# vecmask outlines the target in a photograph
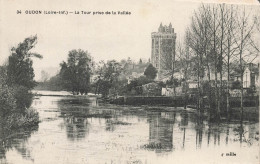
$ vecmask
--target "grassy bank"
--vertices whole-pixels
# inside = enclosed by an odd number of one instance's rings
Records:
[[[33,95],[29,89],[23,86],[16,85],[12,86],[9,86],[4,83],[5,84],[0,84],[0,123],[2,128],[7,129],[15,129],[23,127],[28,127],[36,125],[39,123],[39,117],[38,112],[30,108],[33,99]]]
[[[32,109],[29,109],[22,113],[19,112],[11,113],[4,117],[1,122],[3,128],[8,129],[16,129],[24,127],[31,127],[36,125],[40,122],[39,119],[39,113]]]

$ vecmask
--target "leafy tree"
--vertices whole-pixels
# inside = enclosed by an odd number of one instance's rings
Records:
[[[134,93],[138,94],[142,94],[142,88],[141,90],[142,85],[148,84],[149,83],[153,81],[152,79],[148,78],[145,76],[140,76],[140,77],[131,81],[130,84],[127,85],[127,89],[129,93],[130,92],[134,90],[136,91]]]
[[[6,77],[8,86],[13,93],[14,97],[16,101],[16,107],[20,112],[24,112],[31,104],[32,100],[32,93],[29,91],[32,89],[36,86],[36,82],[34,80],[34,73],[32,57],[40,58],[41,60],[42,56],[40,54],[33,52],[31,52],[31,49],[33,49],[37,43],[37,35],[26,38],[22,43],[20,43],[17,47],[13,47],[11,50],[11,54],[8,59],[7,70],[7,75]]]
[[[11,50],[12,52],[11,56],[9,56],[7,70],[8,85],[17,85],[25,87],[29,90],[36,86],[36,82],[34,80],[34,70],[32,66],[33,64],[31,57],[42,58],[42,56],[36,53],[29,51],[33,48],[34,48],[37,43],[37,36],[33,36],[27,38],[15,48],[14,46]]]
[[[150,79],[155,79],[156,75],[157,75],[157,71],[155,67],[154,68],[152,64],[149,64],[144,73],[145,76]]]
[[[15,101],[13,90],[8,86],[6,81],[7,77],[6,67],[1,66],[0,69],[0,105],[0,119],[2,115],[4,118],[10,111],[16,108],[16,99]]]
[[[101,62],[97,72],[98,74],[98,78],[96,84],[96,91],[104,96],[106,96],[109,94],[109,90],[112,89],[116,91],[117,92],[120,86],[121,82],[119,78],[119,76],[122,71],[122,66],[117,61],[113,60],[106,62]]]
[[[61,66],[60,75],[63,82],[63,86],[68,90],[72,91],[75,95],[76,94],[82,93],[80,94],[87,93],[90,89],[90,84],[91,68],[93,65],[90,54],[86,51],[80,49],[78,50],[72,50],[69,52],[67,62],[64,62],[60,64]]]
[[[32,95],[30,91],[35,85],[36,83],[33,78],[34,78],[34,71],[32,65],[33,64],[31,58],[33,57],[42,58],[42,56],[36,53],[29,51],[36,45],[37,41],[37,36],[33,36],[27,38],[21,43],[16,47],[11,48],[11,54],[8,59],[7,65],[0,67],[0,102],[1,106],[0,108],[0,112],[2,116],[6,116],[11,113],[16,112],[25,112],[27,108],[31,105],[32,99]]]

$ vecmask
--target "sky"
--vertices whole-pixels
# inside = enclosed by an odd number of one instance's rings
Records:
[[[38,42],[36,46],[32,51],[42,55],[44,59],[34,59],[34,66],[37,79],[41,70],[48,67],[59,67],[59,63],[66,60],[69,51],[73,49],[83,49],[89,52],[96,62],[100,60],[109,60],[114,59],[118,60],[125,59],[129,57],[137,62],[141,58],[150,58],[151,52],[151,33],[157,31],[160,24],[167,25],[171,23],[177,34],[177,41],[182,37],[186,27],[189,25],[191,16],[201,3],[199,0],[188,1],[166,0],[157,1],[145,0],[109,0],[89,1],[77,0],[73,1],[65,0],[58,0],[54,1],[50,0],[39,1],[31,0],[12,0],[8,1],[0,0],[0,49],[0,66],[5,62],[10,54],[11,47],[16,46],[27,37],[38,34]],[[56,11],[60,11],[64,10],[73,12],[78,11],[89,11],[93,12],[98,11],[104,12],[109,11],[129,11],[132,15],[77,15],[73,14],[65,15],[25,14],[25,10]],[[226,2],[250,4],[257,4],[257,0],[245,0],[241,1],[235,0],[226,0]],[[16,14],[17,10],[21,10],[23,14]],[[217,2],[223,2],[223,0],[218,0]],[[207,0],[203,2],[213,2]]]

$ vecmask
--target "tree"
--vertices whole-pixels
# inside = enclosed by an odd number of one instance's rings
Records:
[[[179,43],[177,47],[177,51],[176,56],[177,60],[179,60],[180,66],[179,64],[180,69],[183,73],[183,77],[184,83],[183,87],[185,95],[185,106],[184,106],[186,109],[186,101],[188,97],[188,82],[187,84],[188,79],[191,74],[191,51],[189,46],[190,36],[190,31],[187,29],[185,32],[185,36],[184,41],[183,43]]]
[[[252,53],[252,39],[251,39],[253,32],[255,24],[255,22],[250,23],[250,15],[246,13],[246,12],[245,8],[241,10],[237,9],[240,12],[237,12],[237,17],[236,21],[238,32],[235,34],[233,34],[233,37],[238,48],[239,68],[240,68],[241,88],[240,87],[241,93],[241,102],[240,106],[241,124],[243,120],[243,101],[244,97],[243,84],[243,78],[245,67],[245,63],[250,63],[247,61],[251,61],[250,62],[255,59],[258,55],[258,53]],[[254,56],[255,54],[255,58]]]
[[[145,70],[144,74],[147,78],[151,79],[155,79],[156,75],[157,75],[157,71],[155,67],[154,68],[152,64],[149,64]]]
[[[208,65],[209,67],[209,59],[208,55],[209,51],[208,51],[210,40],[211,38],[209,34],[210,30],[209,22],[207,21],[211,20],[211,16],[209,13],[209,9],[206,5],[206,8],[203,4],[194,14],[190,27],[189,34],[189,40],[188,44],[190,48],[191,48],[195,55],[194,60],[196,64],[195,68],[194,69],[197,75],[198,88],[197,105],[198,111],[200,111],[201,99],[201,82],[205,72],[204,67],[206,62],[207,67]],[[210,74],[208,74],[208,78],[210,79]]]
[[[245,64],[253,61],[259,54],[259,49],[254,40],[256,38],[252,37],[255,28],[254,24],[257,23],[257,16],[255,16],[255,21],[251,20],[252,16],[246,12],[245,7],[243,11],[238,7],[234,9],[233,5],[228,5],[223,4],[219,5],[201,5],[199,9],[194,13],[190,27],[190,33],[189,46],[196,55],[195,60],[197,66],[195,70],[197,74],[198,86],[198,107],[200,104],[200,96],[201,98],[200,84],[203,80],[204,75],[207,69],[208,80],[210,83],[211,77],[210,71],[214,72],[214,87],[209,83],[208,87],[215,91],[215,99],[211,98],[211,94],[209,94],[209,100],[213,99],[211,107],[214,106],[217,114],[217,118],[220,118],[220,110],[224,108],[224,96],[227,96],[226,102],[227,102],[226,108],[228,113],[230,112],[229,108],[229,83],[230,69],[234,70],[231,66],[232,62],[237,60],[239,64],[239,72],[241,75],[241,79],[243,79],[243,75]],[[241,85],[241,116],[243,112],[243,85]],[[223,77],[227,76],[227,91],[225,94]]]
[[[13,94],[16,100],[16,104],[17,108],[18,109],[22,112],[23,112],[31,105],[33,94],[29,91],[32,89],[36,86],[36,82],[34,80],[34,73],[32,57],[40,58],[41,60],[42,56],[40,54],[33,52],[31,52],[31,49],[33,49],[37,43],[37,35],[26,38],[22,43],[20,43],[17,47],[13,47],[11,50],[11,54],[8,59],[7,72],[7,82],[9,87],[13,89]]]
[[[26,38],[23,42],[18,45],[17,48],[14,47],[11,49],[12,53],[8,60],[7,72],[8,84],[11,85],[19,85],[25,87],[29,90],[36,86],[36,82],[34,80],[34,70],[32,66],[33,63],[31,59],[33,57],[40,58],[41,60],[42,56],[36,53],[29,51],[33,48],[34,48],[37,43],[37,37],[36,35],[31,37]]]
[[[1,118],[5,117],[8,113],[16,108],[16,101],[14,95],[13,89],[10,88],[7,84],[8,84],[6,80],[7,78],[7,74],[6,67],[4,66],[0,66],[0,105],[0,118]]]
[[[149,78],[148,78],[145,76],[141,76],[138,78],[134,79],[130,82],[131,83],[127,85],[127,90],[131,92],[132,91],[134,90],[136,94],[141,95],[142,93],[142,85],[144,85],[152,82],[153,80]]]
[[[226,99],[227,105],[226,105],[228,120],[230,116],[230,114],[229,116],[230,110],[230,90],[231,86],[230,81],[230,77],[231,63],[234,57],[234,53],[236,52],[237,48],[237,47],[235,44],[235,42],[233,36],[234,32],[236,32],[236,28],[234,16],[235,12],[232,5],[229,9],[228,7],[228,12],[226,20],[224,20],[225,25],[227,29],[226,31],[226,35],[227,39],[226,44],[224,44],[224,45],[226,49],[226,56],[224,56],[224,64],[226,65],[227,69],[227,90],[226,94],[227,100]]]
[[[118,94],[118,89],[120,86],[119,84],[121,83],[119,77],[119,76],[122,71],[122,67],[117,61],[113,60],[110,61],[107,61],[107,63],[103,62],[100,62],[100,64],[98,67],[98,72],[97,70],[98,76],[98,78],[96,82],[96,88],[97,92],[103,94],[101,95],[105,97],[108,96],[110,88],[112,90],[114,90],[114,94]]]
[[[142,64],[143,63],[141,58],[140,57],[139,64]]]
[[[91,73],[92,75],[91,69],[93,65],[92,60],[90,54],[86,51],[80,49],[78,50],[73,50],[69,51],[67,62],[63,62],[60,64],[61,68],[60,72],[60,76],[63,82],[63,86],[68,90],[72,91],[74,93],[72,94],[77,94],[81,93],[81,94],[85,93],[86,95],[90,89],[90,81]]]

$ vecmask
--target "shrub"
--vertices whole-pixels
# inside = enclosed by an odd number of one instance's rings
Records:
[[[16,100],[16,104],[17,108],[18,111],[23,112],[28,108],[29,108],[32,102],[33,94],[28,90],[29,89],[23,86],[14,86],[14,96]]]
[[[240,89],[241,87],[241,82],[239,81],[234,81],[232,84],[231,90],[232,89]]]
[[[10,114],[6,117],[4,123],[5,121],[5,128],[9,129],[13,129],[17,128],[30,126],[37,125],[39,122],[39,116],[38,112],[32,109],[29,109],[24,112],[25,113],[15,112]]]
[[[155,79],[156,75],[157,75],[157,71],[155,67],[154,68],[152,64],[149,64],[145,70],[144,74],[147,78],[151,79]]]
[[[4,116],[6,115],[10,112],[14,111],[16,108],[16,100],[14,96],[14,91],[7,86],[8,85],[0,84],[0,116]]]

